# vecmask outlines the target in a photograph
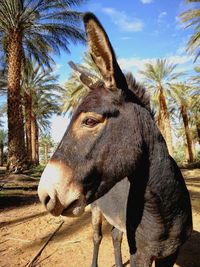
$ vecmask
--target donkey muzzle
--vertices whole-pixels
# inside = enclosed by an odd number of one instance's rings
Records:
[[[72,170],[67,166],[59,161],[60,162],[51,161],[46,167],[42,175],[38,188],[38,193],[40,200],[48,211],[53,215],[56,216],[62,215],[67,216],[77,216],[81,215],[84,211],[86,204],[85,198],[82,192],[81,186],[76,183],[73,179]]]

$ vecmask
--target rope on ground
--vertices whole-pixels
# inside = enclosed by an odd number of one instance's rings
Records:
[[[54,231],[48,238],[46,241],[35,255],[31,261],[25,266],[30,267],[34,266],[35,261],[36,261],[41,254],[42,252],[45,248],[49,242],[59,230],[63,224],[64,222],[64,220],[63,220]]]

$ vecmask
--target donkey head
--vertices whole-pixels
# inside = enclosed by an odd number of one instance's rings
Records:
[[[131,175],[133,168],[136,168],[142,153],[142,139],[140,130],[138,126],[138,108],[143,110],[142,105],[133,92],[129,90],[124,76],[117,62],[114,52],[107,35],[103,28],[95,16],[90,13],[84,15],[84,20],[90,54],[101,73],[103,78],[103,83],[92,85],[88,78],[83,76],[81,77],[90,89],[87,95],[76,110],[73,116],[70,124],[60,144],[43,172],[38,189],[40,200],[53,215],[80,215],[84,210],[85,206],[102,196],[118,182],[125,177]]]

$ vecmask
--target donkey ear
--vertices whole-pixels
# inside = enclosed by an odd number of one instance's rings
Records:
[[[112,47],[108,37],[104,29],[94,14],[90,13],[86,13],[84,16],[84,21],[88,42],[89,47],[89,51],[96,65],[99,69],[103,77],[104,82],[107,88],[112,88],[110,89],[119,88],[125,90],[127,89],[127,85],[126,80],[118,64]]]
[[[80,79],[83,84],[90,90],[92,89],[92,85],[94,84],[93,80],[88,76],[83,73],[80,75]]]

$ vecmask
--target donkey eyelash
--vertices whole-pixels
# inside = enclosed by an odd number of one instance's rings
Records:
[[[88,127],[92,127],[97,125],[100,121],[95,118],[87,117],[89,118],[85,118],[82,123],[82,125],[84,125]]]

